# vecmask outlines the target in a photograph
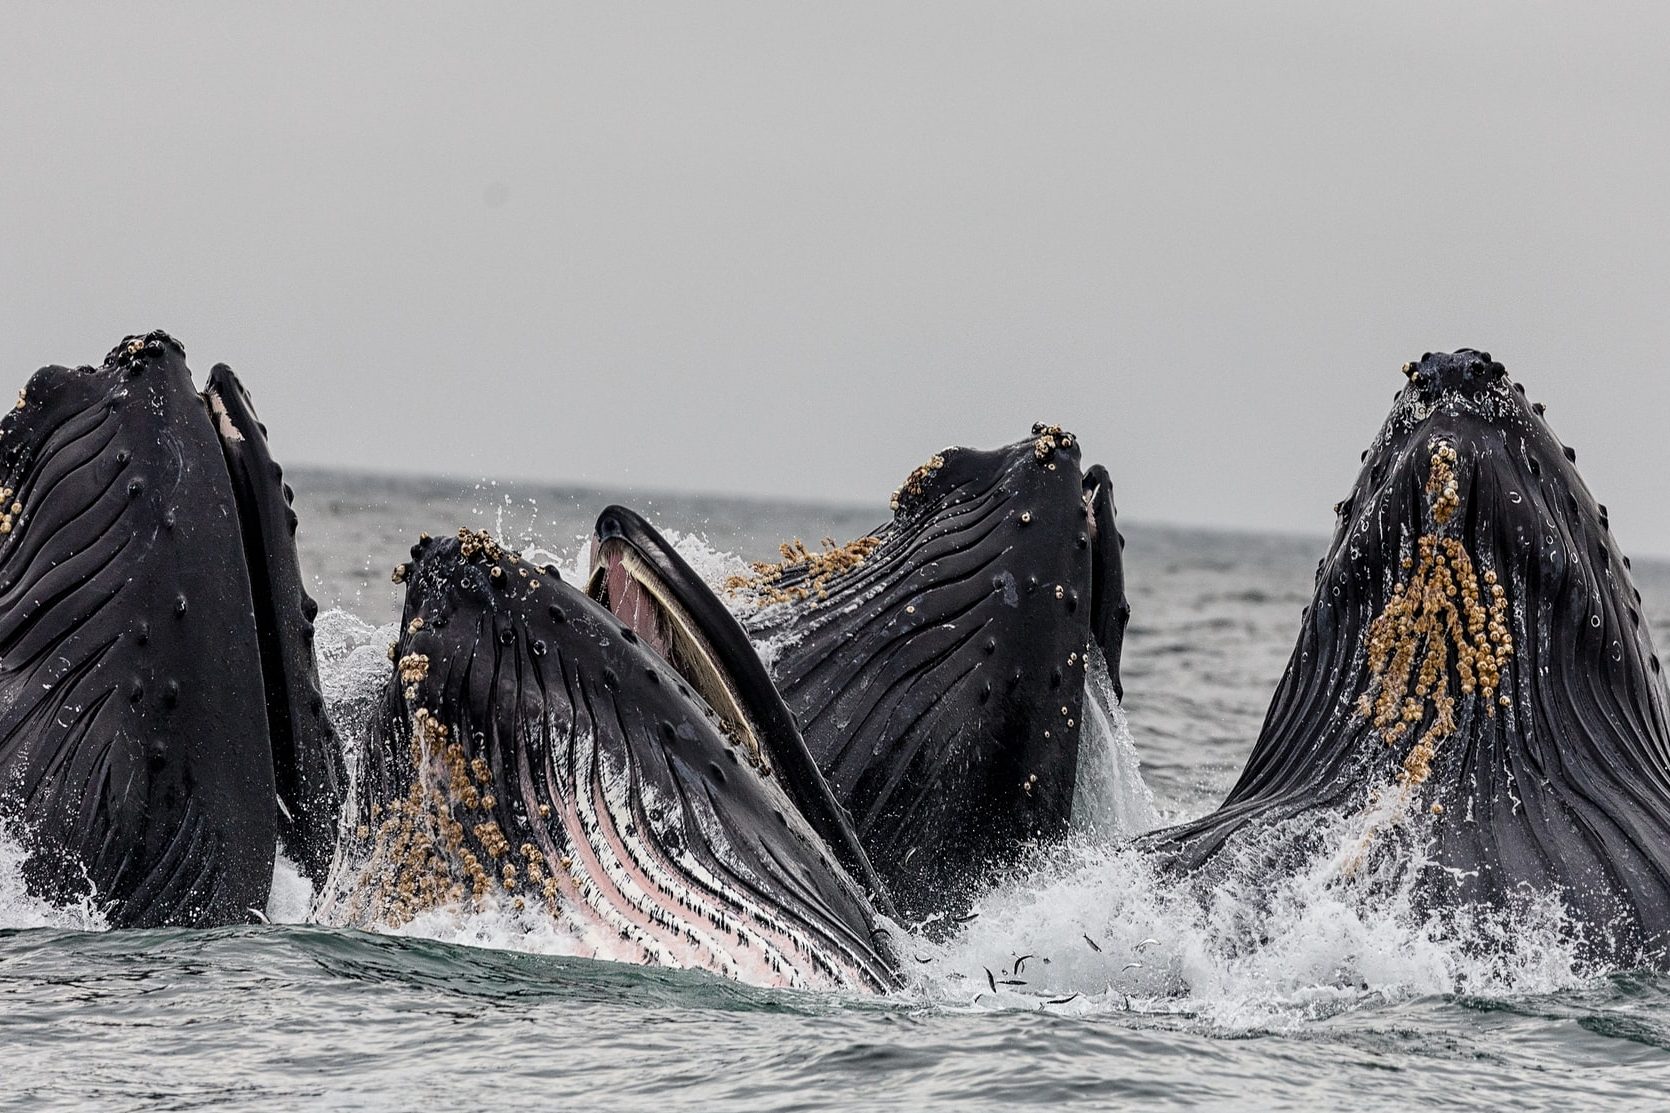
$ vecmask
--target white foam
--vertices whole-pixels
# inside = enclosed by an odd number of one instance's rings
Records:
[[[704,535],[670,529],[664,531],[664,535],[679,554],[714,592],[725,599],[724,584],[731,577],[751,574],[752,566],[740,557],[713,546]]]
[[[1078,1012],[1136,1010],[1189,1016],[1206,1027],[1236,1030],[1278,1027],[1366,1002],[1456,991],[1488,995],[1544,993],[1584,984],[1592,974],[1577,958],[1559,901],[1545,895],[1515,913],[1474,912],[1428,915],[1412,897],[1419,858],[1388,859],[1375,869],[1352,869],[1365,829],[1362,816],[1331,822],[1315,853],[1294,872],[1283,874],[1266,868],[1270,847],[1294,832],[1277,830],[1243,851],[1234,868],[1188,878],[1171,875],[1131,848],[1082,836],[990,893],[976,908],[976,917],[945,947],[921,946],[914,991],[944,1003],[959,1001],[983,1008],[1056,1007]],[[1016,957],[1033,955],[1013,974]],[[1065,1005],[1046,1004],[1073,995]]]
[[[10,820],[0,819],[0,929],[50,928],[86,931],[102,931],[107,927],[104,917],[96,907],[91,896],[67,905],[53,905],[30,894],[25,883],[23,867],[27,854]]]
[[[422,938],[451,944],[540,954],[609,959],[620,957],[601,947],[590,944],[540,907],[531,906],[518,911],[507,901],[487,899],[477,906],[436,908],[424,911],[400,926],[378,928],[382,933],[400,937]]]
[[[315,895],[312,882],[291,859],[286,856],[281,849],[275,857],[273,881],[264,913],[267,922],[282,924],[306,923],[312,911]]]

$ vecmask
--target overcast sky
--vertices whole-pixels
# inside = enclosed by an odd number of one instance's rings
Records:
[[[1010,442],[1038,418],[1066,424],[1111,471],[1128,518],[1323,532],[1401,378],[1399,364],[1427,350],[1486,347],[1544,401],[1628,551],[1670,553],[1670,434],[1670,4],[850,3],[817,4],[225,5],[4,4],[0,19],[0,387],[49,362],[96,362],[123,333],[162,326],[182,338],[199,373],[223,359],[242,373],[286,462],[866,501],[880,506],[905,472],[943,444]]]

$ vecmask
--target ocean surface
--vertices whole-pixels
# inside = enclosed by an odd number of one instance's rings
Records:
[[[1513,922],[1481,923],[1465,948],[1394,899],[1366,906],[1332,883],[1324,864],[1256,893],[1199,893],[1157,878],[1121,844],[1123,834],[1210,810],[1238,774],[1290,649],[1325,540],[1176,529],[1124,521],[1132,622],[1125,652],[1125,708],[1104,689],[1088,722],[1079,832],[1004,880],[949,943],[905,940],[908,988],[882,999],[759,990],[702,974],[588,960],[530,925],[485,914],[432,917],[390,937],[308,924],[306,884],[281,876],[264,925],[212,931],[103,932],[91,911],[42,907],[20,889],[15,846],[0,825],[0,1108],[190,1109],[963,1110],[1035,1108],[1663,1108],[1670,1090],[1670,977],[1582,968],[1559,942],[1556,908]],[[871,509],[295,471],[302,557],[320,603],[322,674],[339,724],[349,736],[381,683],[401,595],[388,576],[419,532],[487,527],[568,567],[602,505],[621,500],[670,530],[705,575],[773,554],[780,540],[857,537],[886,515]],[[1638,559],[1635,576],[1656,629],[1670,631],[1670,566]]]

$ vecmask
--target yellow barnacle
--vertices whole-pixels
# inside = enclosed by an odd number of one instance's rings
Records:
[[[1480,696],[1486,715],[1495,715],[1498,683],[1513,650],[1505,591],[1493,570],[1480,571],[1461,540],[1432,533],[1420,536],[1415,554],[1399,560],[1405,576],[1394,585],[1389,599],[1364,633],[1369,682],[1356,701],[1357,711],[1377,728],[1388,745],[1396,745],[1422,722],[1428,723],[1406,755],[1399,779],[1408,788],[1426,781],[1442,742],[1457,730],[1456,697],[1451,691],[1452,669],[1462,697]],[[1426,491],[1433,522],[1441,529],[1451,521],[1459,507],[1459,485],[1454,471],[1457,455],[1453,446],[1439,443],[1431,454]],[[1488,611],[1480,599],[1489,599]]]

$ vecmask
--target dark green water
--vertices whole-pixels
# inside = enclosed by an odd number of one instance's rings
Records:
[[[1396,899],[1366,905],[1330,879],[1326,864],[1265,891],[1201,893],[1156,880],[1100,828],[1003,884],[947,946],[905,941],[910,986],[886,1000],[761,991],[696,973],[628,967],[576,957],[573,943],[504,918],[458,916],[415,926],[432,938],[383,936],[295,923],[204,932],[92,932],[85,916],[41,908],[20,894],[4,837],[0,843],[0,1106],[30,1109],[438,1109],[715,1110],[1113,1108],[1663,1108],[1670,1089],[1670,978],[1581,968],[1559,943],[1557,908],[1454,935],[1425,922]],[[1135,527],[1126,528],[1134,620],[1126,657],[1128,737],[1113,712],[1107,731],[1139,752],[1155,815],[1168,820],[1209,809],[1238,771],[1291,645],[1322,541]],[[381,648],[399,599],[386,574],[418,532],[489,524],[518,544],[568,552],[606,498],[596,493],[384,481],[309,472],[297,477],[304,561],[331,616],[320,623],[325,676],[338,719],[351,719],[380,682]],[[721,552],[761,557],[786,536],[851,536],[874,524],[875,513],[716,500],[650,499],[661,524],[699,531]],[[1151,806],[1132,791],[1133,771],[1115,746],[1092,771],[1098,814],[1129,822]],[[1635,562],[1649,617],[1662,632],[1670,623],[1670,568]]]

